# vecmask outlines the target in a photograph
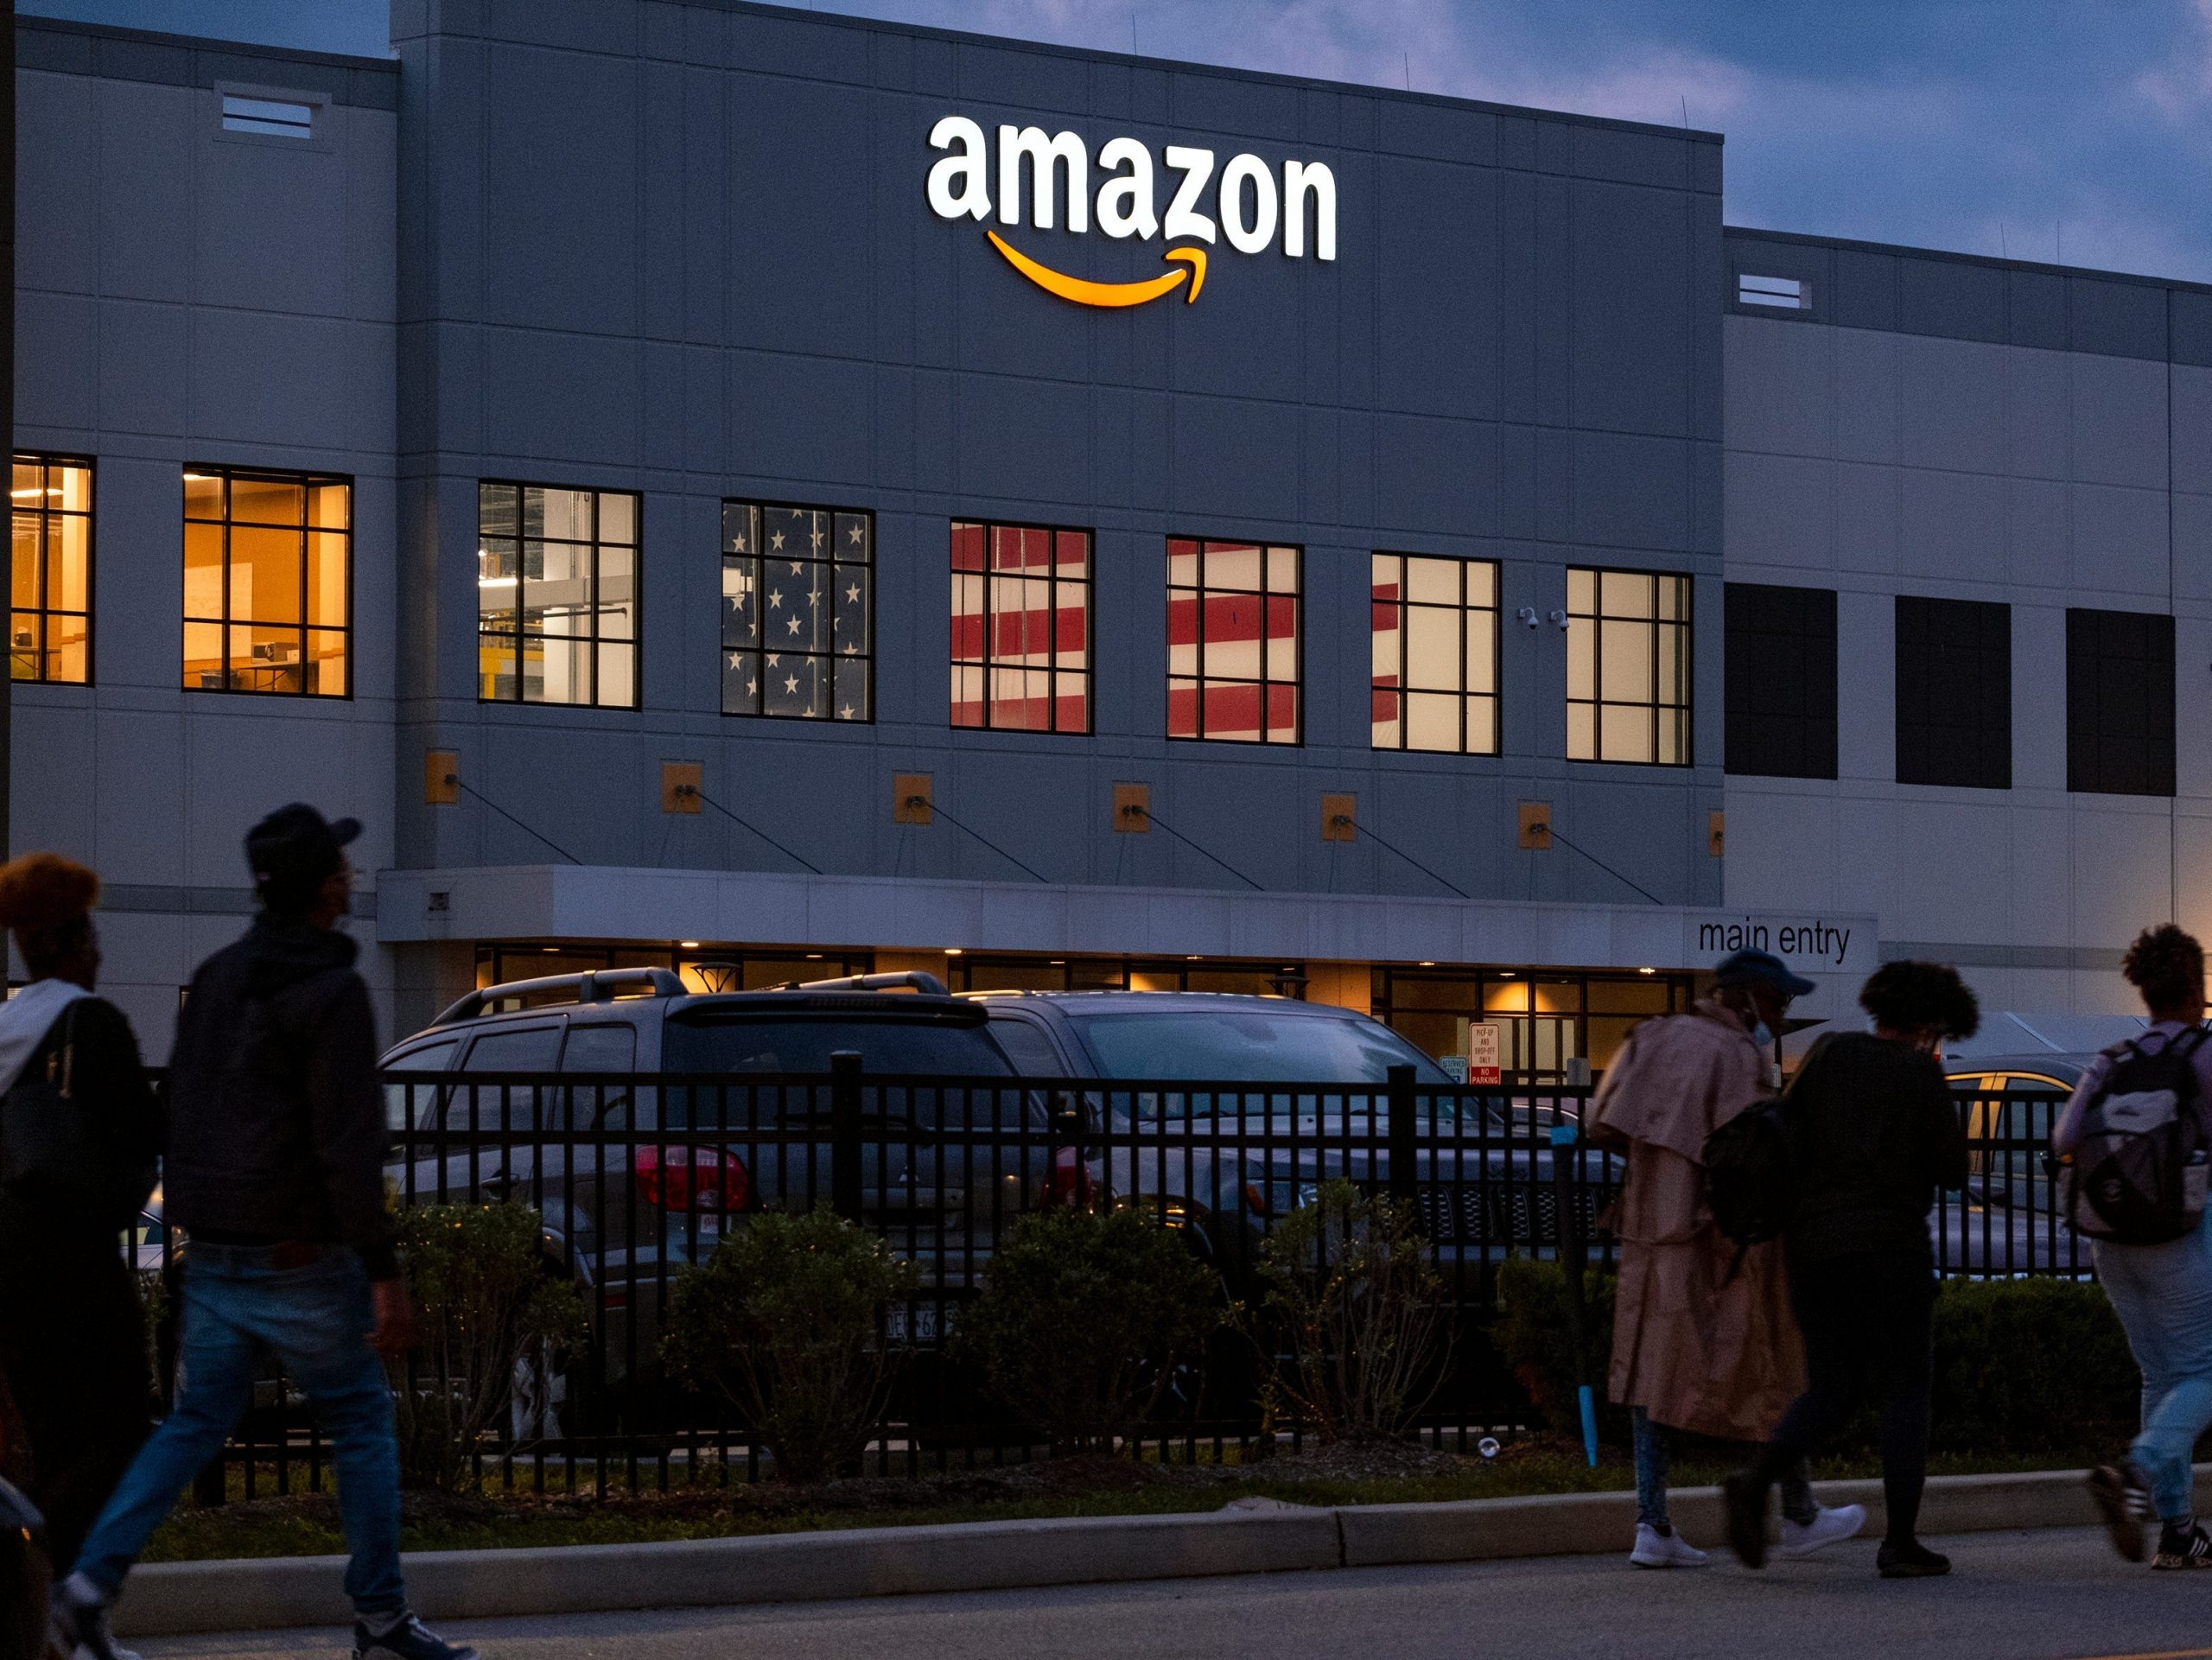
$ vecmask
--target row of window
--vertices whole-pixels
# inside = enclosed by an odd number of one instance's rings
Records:
[[[183,685],[192,690],[342,696],[350,691],[351,481],[332,475],[207,467],[184,471]],[[641,503],[637,494],[488,480],[480,485],[479,658],[482,701],[630,708],[639,703]],[[722,510],[721,709],[733,716],[867,722],[874,717],[874,515],[866,510],[730,499]],[[949,546],[950,723],[961,727],[1087,735],[1093,721],[1093,537],[1084,529],[956,519]],[[1169,537],[1166,600],[1168,735],[1198,740],[1295,745],[1302,738],[1302,550],[1293,545]],[[1377,551],[1370,557],[1370,741],[1376,748],[1491,755],[1499,752],[1499,566],[1493,561]],[[1681,575],[1571,567],[1567,573],[1567,756],[1572,759],[1683,766],[1691,761],[1691,580]],[[2011,784],[2011,631],[2004,604],[1900,596],[1896,601],[1897,776],[1900,783],[2005,788]],[[1837,771],[1836,595],[1820,588],[1726,584],[1726,768],[1735,773],[1833,779]],[[2068,613],[2069,783],[2074,790],[2158,795],[2174,792],[2173,626],[2171,616],[2078,609]],[[14,470],[11,672],[16,679],[84,684],[92,678],[92,467],[81,457],[18,454]]]
[[[2000,603],[1898,595],[1895,600],[1895,777],[1901,784],[2006,789],[2012,784],[2012,626],[2009,606]],[[1726,767],[1731,773],[1831,779],[1838,775],[1837,595],[1828,589],[1732,583],[1726,585]],[[2065,665],[2068,788],[2072,792],[2171,796],[2176,787],[2174,622],[2166,614],[2074,608],[2068,610]]]

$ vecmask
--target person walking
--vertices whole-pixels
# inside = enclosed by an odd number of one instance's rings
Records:
[[[1883,1578],[1918,1578],[1948,1574],[1949,1560],[1920,1544],[1916,1533],[1929,1442],[1935,1262],[1928,1222],[1937,1189],[1962,1187],[1969,1172],[1964,1127],[1939,1064],[1942,1042],[1972,1035],[1980,1022],[1975,996],[1949,966],[1907,961],[1888,964],[1867,980],[1859,996],[1875,1032],[1833,1034],[1814,1045],[1795,1081],[1785,1105],[1795,1199],[1783,1235],[1791,1301],[1803,1340],[1810,1387],[1791,1405],[1758,1460],[1726,1482],[1731,1547],[1748,1568],[1764,1566],[1768,1491],[1844,1424],[1868,1395],[1879,1400],[1886,1530],[1876,1562]]]
[[[2163,1569],[2212,1568],[2212,1536],[2195,1516],[2191,1462],[2196,1441],[2212,1418],[2212,1206],[2176,1238],[2146,1244],[2092,1237],[2094,1266],[2141,1372],[2141,1428],[2126,1459],[2091,1472],[2088,1484],[2118,1550],[2126,1561],[2140,1562],[2145,1553],[2145,1523],[2155,1516],[2160,1533],[2152,1567]],[[2152,1022],[2145,1034],[2105,1051],[2083,1075],[2054,1129],[2053,1149],[2063,1160],[2081,1153],[2097,1108],[2124,1087],[2137,1094],[2150,1087],[2169,1091],[2174,1108],[2196,1120],[2186,1131],[2198,1148],[2212,1147],[2212,1046],[2204,1031],[2204,956],[2198,940],[2171,923],[2141,932],[2125,957],[2123,973],[2141,995]],[[2194,1198],[2202,1201],[2202,1167]]]
[[[357,1660],[474,1660],[475,1650],[442,1641],[409,1612],[399,1560],[398,1463],[391,1398],[378,1353],[400,1354],[412,1343],[412,1314],[397,1267],[382,1172],[387,1147],[371,1008],[351,940],[337,925],[349,910],[353,873],[343,850],[361,828],[296,804],[276,811],[247,834],[245,847],[261,909],[248,933],[199,967],[181,1013],[171,1064],[165,1180],[168,1215],[188,1234],[182,1286],[181,1380],[172,1410],[132,1464],[53,1598],[57,1637],[111,1660],[107,1612],[132,1564],[193,1475],[218,1454],[248,1404],[259,1356],[271,1352],[307,1396],[331,1446],[351,1561],[344,1586],[354,1606]]]
[[[152,1374],[139,1293],[118,1238],[137,1220],[155,1184],[161,1136],[158,1113],[130,1025],[120,1010],[94,994],[101,957],[92,914],[100,887],[92,869],[51,853],[38,851],[0,865],[0,923],[10,930],[29,982],[0,1008],[0,1378],[14,1398],[28,1466],[27,1496],[44,1516],[50,1559],[68,1562],[145,1437],[153,1415]]]
[[[1786,1300],[1779,1249],[1770,1243],[1741,1251],[1719,1233],[1704,1199],[1703,1148],[1712,1131],[1771,1094],[1770,1042],[1793,998],[1815,989],[1770,953],[1747,950],[1719,964],[1712,995],[1686,1013],[1648,1021],[1635,1028],[1593,1096],[1585,1129],[1594,1145],[1627,1154],[1626,1180],[1606,1224],[1618,1240],[1617,1300],[1609,1396],[1630,1409],[1639,1512],[1631,1564],[1649,1568],[1702,1566],[1708,1557],[1674,1531],[1667,1504],[1671,1429],[1740,1442],[1763,1441],[1802,1383],[1802,1349]],[[1862,1506],[1823,1509],[1814,1500],[1802,1461],[1784,1474],[1783,1550],[1796,1557],[1855,1535],[1866,1520]]]

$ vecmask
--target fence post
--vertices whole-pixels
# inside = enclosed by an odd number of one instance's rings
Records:
[[[837,1215],[857,1223],[862,1213],[861,1057],[857,1052],[838,1051],[830,1055],[831,1204]]]
[[[1410,1065],[1390,1065],[1387,1072],[1389,1119],[1388,1136],[1390,1166],[1389,1189],[1391,1199],[1411,1212],[1418,1202],[1416,1134],[1414,1100],[1415,1069]]]

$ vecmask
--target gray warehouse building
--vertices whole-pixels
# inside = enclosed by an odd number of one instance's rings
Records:
[[[1634,1019],[1681,1002],[1723,950],[1763,943],[1818,979],[1827,1013],[1885,956],[1957,961],[1993,1008],[2119,1009],[2118,950],[2148,919],[2212,926],[2212,293],[2186,283],[1725,227],[1719,135],[987,39],[722,0],[394,0],[391,60],[349,59],[19,17],[12,844],[55,847],[101,869],[110,988],[158,1049],[194,962],[242,925],[245,826],[295,798],[366,821],[358,932],[391,1027],[407,1031],[471,984],[587,966],[663,964],[707,986],[925,967],[956,985],[1269,989],[1372,1009],[1442,1055],[1495,1020],[1522,1068],[1602,1065]]]

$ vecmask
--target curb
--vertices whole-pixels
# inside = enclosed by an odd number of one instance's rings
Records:
[[[1325,1509],[1248,1498],[1212,1513],[937,1524],[645,1543],[411,1554],[405,1561],[413,1606],[430,1620],[794,1601],[1559,1555],[1624,1553],[1634,1541],[1635,1495],[1626,1491]],[[346,1559],[326,1556],[154,1564],[134,1574],[117,1609],[115,1628],[124,1638],[340,1625],[350,1618],[340,1588]],[[2096,1519],[2076,1472],[1942,1477],[1929,1480],[1921,1522],[1929,1535],[2092,1525]],[[1676,1491],[1669,1506],[1685,1536],[1719,1546],[1725,1532],[1718,1489]],[[1866,1505],[1870,1536],[1884,1525],[1880,1481],[1819,1483],[1823,1502]],[[2212,1464],[2196,1466],[2199,1509],[2212,1511]]]

